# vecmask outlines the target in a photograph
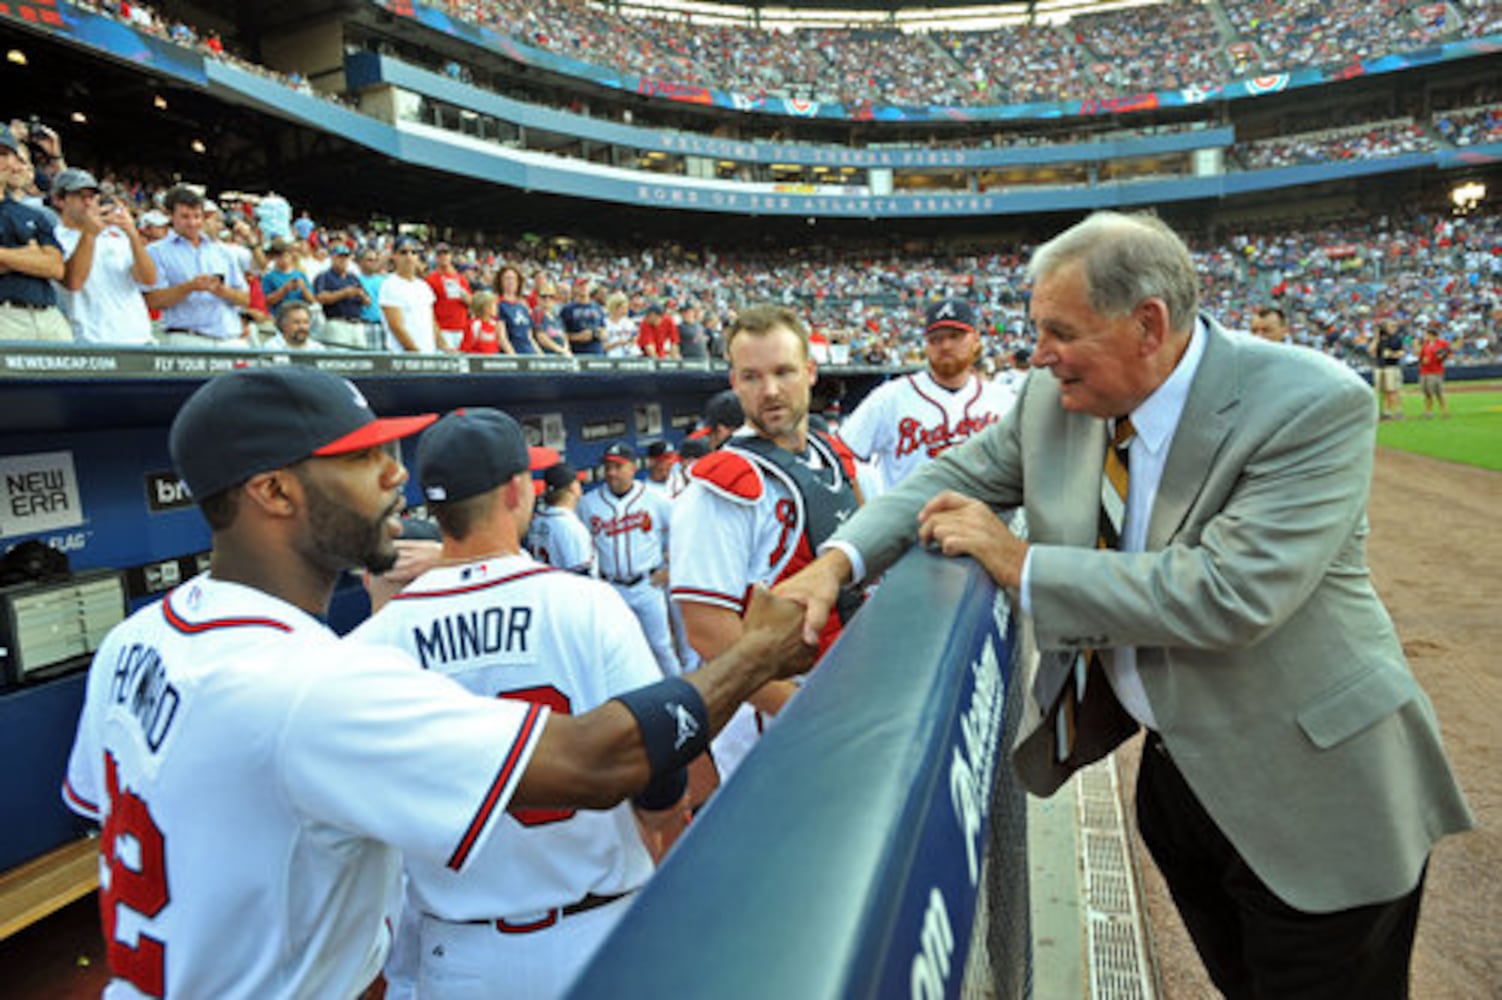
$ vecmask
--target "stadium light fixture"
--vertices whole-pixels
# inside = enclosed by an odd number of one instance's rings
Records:
[[[28,60],[26,54],[21,49],[10,49],[7,53],[6,60],[10,63],[19,66],[24,66],[28,65]]]
[[[199,139],[195,139],[191,141],[190,146],[193,152],[201,155],[206,153],[206,145]]]
[[[1486,196],[1487,192],[1486,185],[1479,181],[1471,181],[1455,185],[1450,194],[1451,200],[1455,207],[1457,212],[1467,213],[1475,209]]]
[[[168,109],[168,104],[165,98],[159,94],[154,96],[153,101],[153,106],[158,110],[164,111]]]
[[[81,111],[73,111],[70,116],[70,120],[77,124],[87,124],[88,120],[87,115]]]

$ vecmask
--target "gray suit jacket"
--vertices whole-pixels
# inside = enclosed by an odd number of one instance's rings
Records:
[[[1031,541],[1030,606],[1043,661],[1033,689],[1047,724],[1077,648],[1136,647],[1142,680],[1163,739],[1201,802],[1256,873],[1286,902],[1305,911],[1326,912],[1394,898],[1414,887],[1434,841],[1474,823],[1444,755],[1432,706],[1407,667],[1394,627],[1370,582],[1363,549],[1376,424],[1372,391],[1348,369],[1315,352],[1228,333],[1208,320],[1208,342],[1168,455],[1143,553],[1095,550],[1106,435],[1104,421],[1061,409],[1056,383],[1048,372],[1034,372],[1009,416],[866,507],[834,537],[860,551],[870,577],[891,564],[916,537],[916,512],[929,497],[946,487],[1002,507],[1025,507]],[[1136,728],[1110,697],[1081,713],[1077,753],[1062,766],[1053,757],[1052,733],[1035,730],[1020,737],[1013,759],[1030,790],[1050,795],[1074,769],[1109,751]]]

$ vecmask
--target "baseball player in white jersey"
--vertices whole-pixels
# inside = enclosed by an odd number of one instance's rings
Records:
[[[358,564],[379,572],[392,564],[406,470],[385,445],[428,424],[432,416],[377,420],[354,385],[327,372],[291,366],[240,370],[209,381],[182,406],[170,432],[172,458],[213,530],[211,568],[113,629],[95,656],[62,794],[70,808],[100,822],[101,915],[111,976],[106,997],[353,998],[376,978],[388,948],[402,856],[463,873],[483,851],[507,806],[611,807],[629,794],[681,795],[684,768],[745,695],[807,663],[793,604],[758,594],[751,641],[687,679],[661,680],[583,715],[561,715],[538,703],[478,698],[397,651],[366,649],[357,656],[322,623],[339,572]]]
[[[981,378],[974,369],[982,348],[973,308],[965,299],[947,298],[931,305],[926,312],[925,339],[928,370],[892,379],[873,390],[841,425],[839,435],[860,460],[874,463],[880,476],[882,492],[889,490],[945,450],[963,442],[998,420],[1014,403],[1017,394],[1011,387]]]
[[[757,306],[743,311],[728,334],[730,377],[749,423],[720,449],[694,463],[690,486],[674,503],[673,528],[676,556],[671,565],[671,596],[681,609],[691,644],[705,659],[715,656],[740,634],[746,597],[755,584],[770,584],[795,572],[814,558],[816,548],[858,506],[853,460],[836,439],[809,431],[809,408],[816,367],[807,350],[807,330],[794,312],[781,307]],[[755,695],[713,744],[714,763],[722,780],[728,777],[795,689],[781,682]],[[852,595],[831,619],[819,646],[827,648],[858,604]]]
[[[568,462],[560,462],[544,470],[541,482],[542,494],[526,536],[526,547],[540,562],[589,577],[597,575],[593,540],[576,512],[583,494],[576,470]]]
[[[578,503],[578,515],[593,539],[599,576],[614,585],[638,619],[664,676],[673,677],[681,673],[671,634],[665,589],[668,579],[669,527],[673,502],[663,492],[636,479],[637,459],[633,448],[621,441],[607,447],[604,457],[604,485],[587,494]]]
[[[443,558],[350,635],[350,641],[396,647],[410,654],[426,670],[448,676],[478,695],[544,704],[555,713],[581,713],[662,677],[636,620],[612,587],[538,563],[518,546],[532,516],[532,492],[506,488],[529,461],[521,425],[499,410],[471,409],[446,416],[424,434],[418,448],[419,479],[430,500],[430,510],[443,530]],[[623,803],[608,811],[519,810],[505,815],[464,874],[417,858],[407,861],[408,901],[415,910],[420,946],[416,996],[438,999],[514,997],[541,1000],[559,996],[626,910],[630,894],[643,885],[654,868],[630,807]]]

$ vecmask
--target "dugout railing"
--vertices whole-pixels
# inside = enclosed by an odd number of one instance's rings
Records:
[[[914,549],[892,570],[798,695],[677,846],[574,986],[572,998],[695,997],[736,998],[959,997],[970,948],[984,947],[989,968],[984,994],[1004,1000],[1028,995],[1030,979],[1025,802],[1005,756],[1021,713],[1018,643],[1006,602],[976,564]],[[987,884],[989,920],[975,921],[981,879]]]

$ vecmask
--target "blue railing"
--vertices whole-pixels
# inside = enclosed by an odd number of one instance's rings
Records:
[[[575,985],[573,997],[822,998],[826,997],[957,996],[967,959],[991,815],[1008,816],[998,835],[1019,846],[1027,836],[1021,810],[996,810],[991,788],[1014,800],[1021,797],[1002,752],[1004,721],[1014,721],[1015,636],[1004,601],[977,565],[916,550],[896,566],[783,714],[691,828]],[[1009,880],[1010,897],[990,901],[1013,932],[1012,963],[1027,963],[1026,882],[1020,877]],[[990,936],[993,964],[997,953],[994,927]]]

